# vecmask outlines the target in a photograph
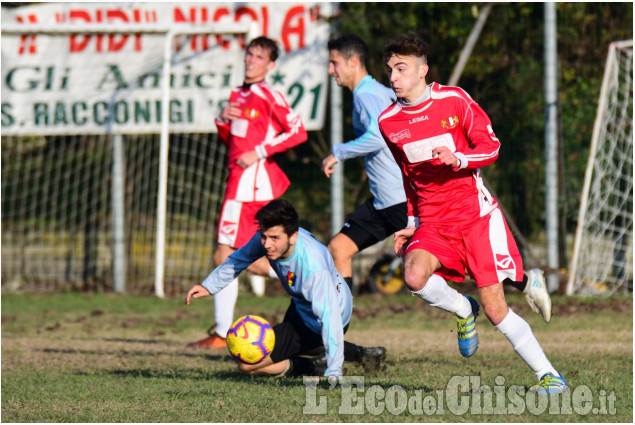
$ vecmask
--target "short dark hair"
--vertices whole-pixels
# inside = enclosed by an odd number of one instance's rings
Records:
[[[412,56],[423,59],[424,63],[427,63],[428,45],[421,37],[414,33],[410,32],[406,34],[391,37],[384,43],[384,63],[387,63],[393,55],[404,56]]]
[[[365,42],[360,37],[350,34],[352,35],[344,35],[338,38],[329,40],[328,43],[328,47],[329,51],[336,50],[348,61],[353,56],[357,56],[361,64],[365,70],[368,69],[369,50]]]
[[[273,40],[264,36],[260,36],[250,41],[246,48],[246,52],[253,46],[257,47],[261,47],[269,52],[270,60],[271,61],[275,62],[279,56],[279,49],[277,43]]]
[[[284,232],[289,236],[298,231],[299,225],[299,218],[298,214],[293,206],[290,202],[283,199],[278,199],[270,202],[259,210],[256,214],[255,218],[259,225],[260,231],[265,231],[271,228],[279,225],[283,226]]]

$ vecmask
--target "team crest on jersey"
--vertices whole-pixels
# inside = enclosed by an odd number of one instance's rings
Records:
[[[445,120],[441,120],[441,124],[444,129],[454,129],[459,123],[458,115],[453,117],[450,117]]]
[[[289,287],[291,287],[295,285],[296,280],[296,276],[294,272],[289,271],[287,274],[287,283]]]
[[[258,118],[259,114],[258,110],[250,108],[248,108],[244,110],[244,114],[247,118],[252,119]]]

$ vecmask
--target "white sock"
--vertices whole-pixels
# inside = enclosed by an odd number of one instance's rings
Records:
[[[440,275],[432,274],[423,289],[417,292],[411,292],[415,295],[420,297],[430,305],[455,314],[462,318],[468,317],[472,312],[471,304],[465,297],[449,286],[445,280]]]
[[[214,311],[216,326],[215,333],[222,338],[226,338],[227,333],[233,322],[233,318],[234,310],[238,294],[238,280],[236,277],[228,286],[224,288],[214,296],[215,312]]]
[[[265,277],[257,275],[250,275],[249,277],[252,290],[257,297],[261,297],[264,296],[265,292]]]
[[[547,358],[534,335],[529,325],[526,321],[509,309],[508,314],[496,327],[510,342],[517,353],[534,372],[538,380],[546,373],[550,372],[555,376],[561,376],[553,367]]]
[[[271,267],[270,266],[268,273],[268,275],[270,278],[279,279],[279,278],[275,270]]]

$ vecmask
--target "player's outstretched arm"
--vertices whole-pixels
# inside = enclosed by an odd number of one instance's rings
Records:
[[[190,303],[191,298],[200,298],[204,297],[209,296],[211,295],[209,291],[204,287],[201,285],[194,285],[188,292],[186,298],[186,305],[189,305]]]

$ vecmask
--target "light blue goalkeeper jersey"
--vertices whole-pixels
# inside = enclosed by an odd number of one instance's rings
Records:
[[[363,156],[369,180],[369,186],[374,199],[373,206],[377,209],[382,209],[407,201],[402,181],[402,174],[379,130],[377,117],[394,102],[394,92],[381,84],[368,75],[361,79],[353,91],[353,128],[357,138],[346,143],[338,144],[333,147],[333,154],[339,163],[351,158]]]
[[[335,267],[330,251],[310,233],[300,227],[294,250],[289,258],[269,262],[289,294],[305,324],[313,331],[322,336],[327,360],[327,369],[324,376],[341,376],[344,357],[344,338],[343,329],[351,319],[353,303],[349,288]],[[258,231],[248,243],[233,253],[203,281],[202,285],[213,295],[217,293],[226,286],[253,262],[267,254],[261,242],[261,235]]]

